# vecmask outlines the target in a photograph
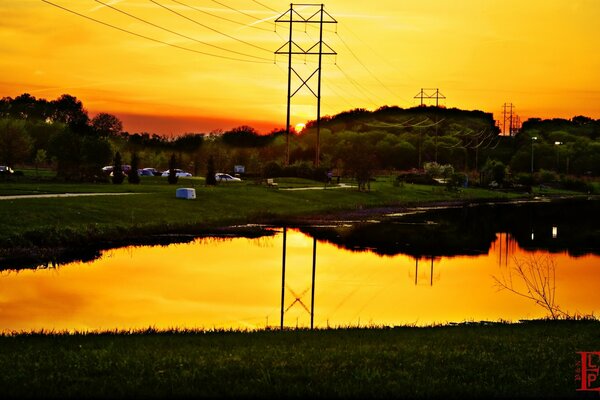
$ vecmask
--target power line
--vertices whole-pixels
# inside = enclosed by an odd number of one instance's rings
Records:
[[[241,14],[251,18],[258,21],[263,22],[263,20],[245,12],[232,7],[222,3],[216,0],[211,0],[211,1],[224,7],[233,11],[235,11]],[[273,23],[275,26],[274,22]]]
[[[171,30],[136,16],[132,14],[117,8],[109,4],[103,2],[99,0],[95,0],[96,2],[125,15],[152,26],[184,38],[193,41],[224,51],[256,59],[270,61],[269,59],[248,54],[232,50],[216,45],[205,42]]]
[[[177,0],[171,0],[173,2],[189,8],[198,12],[200,12],[214,17],[223,20],[243,26],[265,31],[272,32],[272,30],[266,28],[260,27],[250,24],[245,24],[241,22],[224,17],[218,15],[188,4],[182,2]]]
[[[41,0],[41,1],[58,8],[78,16],[92,21],[111,28],[148,40],[178,49],[208,56],[237,61],[252,63],[268,64],[264,61],[260,61],[248,60],[232,57],[209,53],[192,49],[149,37],[111,24],[85,15],[70,9],[51,2],[47,0]]]
[[[339,65],[340,64],[336,64],[337,67],[351,84],[377,108],[378,106],[376,102],[369,96],[367,92],[370,92],[359,83],[357,82],[348,75]],[[374,95],[372,92],[369,94]],[[377,97],[376,94],[375,97]]]
[[[276,13],[278,13],[280,12],[258,1],[254,0],[251,0],[255,3],[267,9]]]
[[[345,47],[346,47],[351,54],[368,73],[385,89],[396,98],[396,94],[391,91],[368,67],[364,64],[342,38],[339,34],[337,36]]]
[[[271,50],[265,48],[251,43],[235,37],[203,24],[176,11],[164,5],[159,3],[154,0],[149,0],[153,3],[177,15],[194,23],[212,31],[231,39],[250,46],[267,52],[271,54]]]

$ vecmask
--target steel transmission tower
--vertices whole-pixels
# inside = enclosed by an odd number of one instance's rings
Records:
[[[338,55],[335,51],[323,41],[323,24],[337,24],[337,21],[328,13],[324,10],[324,4],[290,4],[290,9],[276,19],[276,23],[289,23],[289,41],[275,51],[276,55],[288,55],[288,81],[287,104],[286,135],[286,165],[289,165],[289,144],[291,100],[304,86],[317,98],[317,135],[316,146],[315,165],[319,167],[320,151],[320,125],[322,58],[325,55]],[[319,24],[319,41],[307,49],[304,49],[293,40],[293,28],[294,24]],[[318,67],[305,79],[293,68],[292,55],[314,56],[318,56]],[[293,74],[302,82],[292,93],[292,74]],[[317,74],[317,88],[316,92],[310,87],[309,82]],[[293,8],[295,5],[301,8],[298,10]]]
[[[513,129],[513,111],[514,105],[511,103],[504,103],[503,108],[503,134],[506,135],[507,133],[506,129],[507,123],[507,121],[509,121],[508,130],[508,135],[512,137]],[[508,107],[508,111],[507,113],[507,109]]]
[[[422,88],[421,91],[414,96],[415,99],[420,99],[420,106],[424,106],[424,99],[435,99],[435,106],[439,108],[439,99],[447,99],[439,90],[439,88]]]

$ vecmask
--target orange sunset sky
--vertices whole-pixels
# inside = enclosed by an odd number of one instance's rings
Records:
[[[118,115],[128,132],[149,132],[172,135],[188,132],[206,132],[248,124],[264,132],[286,125],[287,58],[272,53],[288,41],[288,25],[272,23],[291,6],[287,1],[263,0],[79,0],[29,0],[0,0],[0,97],[29,93],[38,98],[54,99],[66,92],[82,100],[91,117],[100,111]],[[381,1],[329,0],[324,7],[339,23],[325,26],[324,41],[339,54],[324,57],[322,86],[322,116],[360,107],[372,110],[384,105],[416,106],[415,95],[423,88],[437,88],[448,98],[441,103],[449,107],[484,110],[500,117],[503,103],[513,103],[522,121],[530,117],[572,117],[578,114],[600,119],[600,0],[387,0]],[[316,99],[304,88],[293,99],[291,124],[316,118]],[[318,28],[296,24],[293,40],[305,48],[318,41]],[[308,76],[316,67],[316,57],[294,57],[294,66],[301,76]],[[318,9],[295,6],[301,15],[309,15]],[[102,25],[83,16],[111,25]]]

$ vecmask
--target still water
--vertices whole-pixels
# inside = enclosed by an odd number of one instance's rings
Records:
[[[454,233],[443,234],[420,230],[445,224],[427,214],[427,218],[394,220],[383,223],[374,221],[357,226],[341,224],[285,230],[284,325],[288,327],[310,327],[313,265],[315,259],[314,308],[314,326],[420,325],[453,322],[533,319],[549,315],[548,309],[527,296],[526,278],[536,280],[556,306],[568,314],[589,315],[600,311],[600,257],[596,248],[571,249],[569,236],[561,241],[562,232],[570,230],[561,222],[544,221],[542,225],[529,223],[526,236],[507,225],[505,232],[487,232],[498,228],[493,224],[482,230],[478,223],[474,234],[463,226],[463,236],[476,238],[475,242],[467,240],[457,249],[451,239]],[[240,238],[205,238],[182,244],[123,248],[103,251],[98,259],[88,262],[74,262],[56,267],[0,272],[0,331],[62,330],[75,331],[188,328],[210,329],[219,328],[263,329],[267,327],[279,327],[282,308],[282,264],[284,252],[284,228],[273,228],[273,234],[254,239]],[[402,236],[402,241],[387,232],[418,232],[418,239]],[[386,232],[379,242],[371,232]],[[366,237],[362,246],[355,240]]]

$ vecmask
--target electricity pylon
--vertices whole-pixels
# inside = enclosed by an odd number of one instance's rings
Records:
[[[440,91],[439,93],[439,88],[422,88],[421,91],[414,96],[415,99],[420,99],[420,106],[424,106],[424,100],[427,99],[435,99],[435,106],[438,107],[439,105],[439,100],[442,99],[446,99],[446,98]]]
[[[509,121],[508,130],[508,135],[512,137],[513,129],[513,111],[514,105],[511,103],[504,103],[503,108],[503,134],[506,135],[506,130],[507,120]],[[507,108],[509,109],[508,114],[507,112]]]
[[[338,55],[335,51],[323,41],[323,24],[336,24],[337,22],[330,14],[325,11],[324,4],[290,4],[290,9],[276,19],[276,23],[289,23],[289,41],[275,51],[276,55],[288,55],[288,82],[287,105],[286,134],[286,159],[285,164],[289,165],[289,145],[291,98],[305,86],[317,99],[317,135],[316,146],[315,165],[319,167],[320,151],[320,124],[322,56],[327,55]],[[293,40],[293,25],[296,23],[311,24],[319,24],[319,41],[307,49],[304,49]],[[293,68],[292,59],[292,55],[318,56],[318,66],[306,79],[302,78],[298,72]],[[292,72],[303,82],[292,93]],[[317,88],[316,92],[310,87],[309,81],[317,74]],[[295,5],[301,7],[300,12],[294,8]],[[307,17],[303,16],[309,14],[309,12],[314,12]],[[300,14],[301,11],[305,15]]]

